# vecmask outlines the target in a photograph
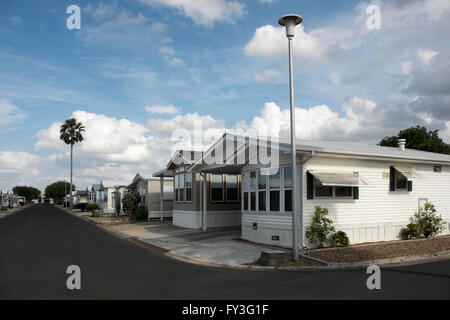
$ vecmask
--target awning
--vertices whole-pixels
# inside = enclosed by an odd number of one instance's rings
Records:
[[[410,167],[398,166],[394,166],[395,170],[402,174],[404,176],[409,180],[411,180],[422,177],[413,169],[415,168]]]
[[[358,172],[322,172],[313,170],[315,171],[307,171],[310,173],[320,182],[322,186],[338,186],[357,187],[369,185],[365,181],[360,178]]]

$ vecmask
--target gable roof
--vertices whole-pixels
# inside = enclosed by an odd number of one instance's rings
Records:
[[[450,155],[417,150],[413,149],[406,149],[402,152],[399,148],[393,147],[386,147],[382,146],[340,142],[322,141],[317,141],[301,139],[296,139],[296,149],[297,153],[309,154],[313,152],[316,154],[324,154],[338,156],[370,158],[388,160],[408,161],[443,164],[450,164]],[[230,133],[225,133],[222,137],[215,142],[208,150],[204,152],[204,156],[193,164],[190,168],[191,171],[203,171],[207,170],[211,172],[215,170],[231,170],[237,172],[245,164],[213,164],[207,165],[203,162],[205,157],[211,156],[216,147],[221,145],[225,146],[230,144],[234,146],[236,141],[241,141],[241,146],[225,154],[218,156],[226,160],[232,157],[236,157],[246,151],[251,145],[267,147],[267,142],[278,142],[278,150],[290,153],[290,138],[265,137],[261,137]]]

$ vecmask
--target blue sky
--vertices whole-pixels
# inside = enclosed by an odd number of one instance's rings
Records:
[[[351,1],[211,0],[43,1],[5,1],[0,3],[0,109],[3,118],[0,122],[0,188],[9,189],[16,184],[33,184],[41,188],[51,181],[67,177],[67,151],[57,140],[56,129],[59,123],[77,113],[80,120],[84,119],[89,133],[75,160],[79,170],[76,182],[83,187],[103,178],[108,184],[127,183],[137,171],[147,176],[166,163],[172,149],[170,132],[179,127],[192,129],[190,122],[201,120],[208,131],[205,135],[211,138],[225,130],[264,130],[275,127],[275,134],[286,135],[288,99],[286,40],[276,22],[285,13],[298,13],[305,19],[296,32],[295,67],[295,82],[298,134],[300,138],[337,140],[372,143],[411,125],[426,125],[431,129],[438,129],[448,142],[450,123],[448,77],[443,71],[449,62],[449,43],[444,31],[448,30],[450,6],[444,1]],[[81,8],[81,30],[68,30],[66,8],[73,3]],[[381,8],[381,30],[368,30],[366,8],[374,4]],[[31,173],[24,172],[31,165]]]

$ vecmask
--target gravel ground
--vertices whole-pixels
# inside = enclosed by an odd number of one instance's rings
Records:
[[[304,253],[309,256],[321,259],[330,262],[343,262],[348,263],[365,261],[390,258],[428,254],[433,254],[450,250],[450,236],[442,236],[437,238],[403,241],[381,244],[359,245],[355,245],[344,248],[323,249],[311,251]]]

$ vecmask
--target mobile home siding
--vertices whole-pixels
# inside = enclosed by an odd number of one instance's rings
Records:
[[[446,221],[447,227],[443,234],[449,234],[450,212],[450,166],[442,166],[442,172],[434,172],[433,165],[417,163],[380,160],[363,160],[321,156],[315,156],[304,164],[303,171],[303,195],[304,231],[311,224],[315,206],[321,206],[327,208],[337,230],[342,230],[347,233],[352,243],[393,240],[399,239],[401,229],[409,223],[412,216],[418,210],[419,200],[425,198],[430,202],[434,204],[438,212]],[[291,234],[292,217],[290,212],[254,212],[244,211],[242,206],[242,238],[255,242],[289,247],[292,245]],[[307,170],[357,172],[369,185],[358,187],[358,197],[318,199],[309,199],[308,183]],[[390,174],[390,167],[397,165],[411,167],[419,174],[421,178],[413,179],[411,191],[391,191]],[[288,156],[280,155],[280,165],[290,165]],[[243,168],[243,173],[260,167],[256,165],[248,165]]]
[[[317,157],[309,161],[305,166],[305,170],[325,170],[330,171],[337,170],[355,172],[359,172],[360,176],[367,181],[369,185],[359,188],[359,199],[324,199],[304,200],[304,222],[306,227],[311,224],[315,206],[320,206],[328,208],[330,217],[334,222],[336,229],[346,231],[352,243],[399,239],[400,230],[410,222],[410,218],[418,209],[419,199],[427,198],[429,202],[433,203],[438,211],[446,221],[450,221],[450,166],[442,166],[442,172],[438,173],[433,172],[433,165],[413,163],[406,163],[370,160],[357,160]],[[399,165],[413,167],[421,177],[413,180],[413,191],[390,191],[390,166]]]

